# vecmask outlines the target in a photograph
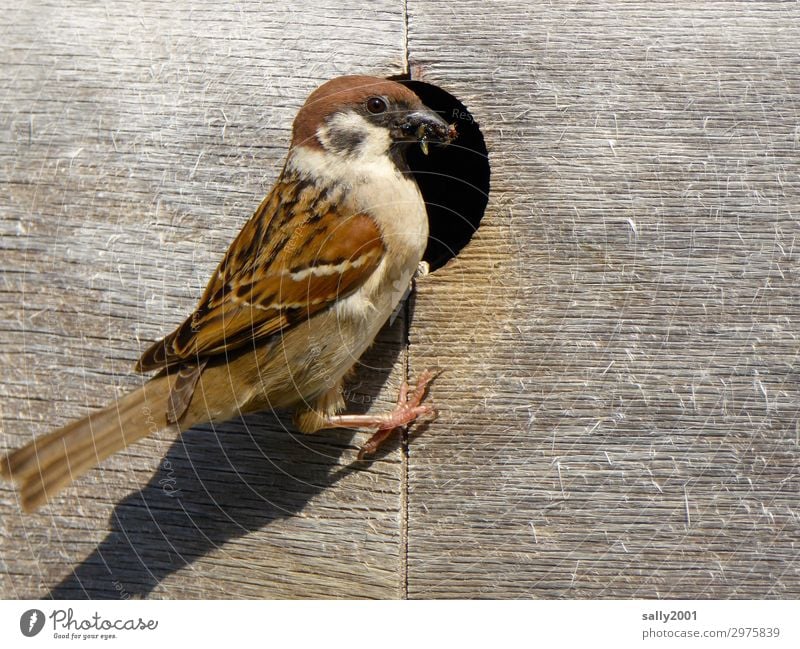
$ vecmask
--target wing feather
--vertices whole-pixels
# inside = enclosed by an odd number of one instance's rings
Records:
[[[195,310],[187,320],[172,333],[153,345],[142,356],[136,366],[137,371],[149,371],[228,352],[276,334],[308,318],[357,290],[379,265],[385,251],[379,228],[369,215],[361,213],[347,214],[325,192],[321,195],[305,180],[279,182],[241,231],[216,270]]]

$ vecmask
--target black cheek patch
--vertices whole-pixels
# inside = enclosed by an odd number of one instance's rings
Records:
[[[337,152],[346,154],[351,153],[355,153],[364,141],[365,134],[354,130],[330,130],[328,137],[328,145]]]

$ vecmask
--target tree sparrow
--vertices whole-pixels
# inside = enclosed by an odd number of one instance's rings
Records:
[[[417,142],[426,154],[429,142],[448,143],[456,136],[455,129],[422,104],[417,95],[399,83],[366,76],[344,76],[325,83],[310,95],[294,121],[291,146],[280,178],[231,245],[208,284],[194,312],[175,331],[150,347],[138,361],[136,371],[159,373],[140,388],[102,410],[37,439],[0,461],[0,473],[20,485],[22,507],[30,512],[108,456],[152,432],[167,428],[178,432],[207,421],[217,422],[264,408],[295,408],[295,425],[305,433],[331,427],[378,427],[358,456],[373,452],[393,430],[435,412],[421,402],[434,372],[424,372],[412,393],[403,385],[396,410],[387,414],[339,415],[344,408],[342,381],[398,304],[421,261],[429,233],[425,204],[404,159],[408,144]]]

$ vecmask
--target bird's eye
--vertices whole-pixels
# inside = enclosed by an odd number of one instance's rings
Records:
[[[373,114],[377,114],[384,113],[387,109],[387,103],[383,98],[379,97],[370,97],[366,103],[366,107],[369,112]]]

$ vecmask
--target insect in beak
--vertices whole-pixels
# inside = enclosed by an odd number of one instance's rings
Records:
[[[429,144],[427,138],[428,126],[422,123],[418,129],[416,134],[419,140],[420,148],[423,154],[427,156],[429,152]]]
[[[458,135],[454,124],[448,124],[433,111],[425,109],[408,115],[404,123],[400,124],[398,139],[405,141],[417,142],[424,155],[428,155],[430,142],[446,145],[453,141]]]
[[[423,154],[427,156],[429,152],[429,138],[433,135],[435,141],[445,145],[453,141],[458,135],[454,124],[447,125],[446,131],[439,129],[440,132],[433,132],[429,124],[422,124],[417,128],[416,136]]]

